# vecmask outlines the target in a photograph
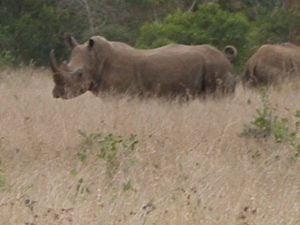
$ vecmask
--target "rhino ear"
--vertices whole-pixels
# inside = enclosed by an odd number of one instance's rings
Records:
[[[93,48],[95,41],[91,38],[90,37],[88,44],[88,48],[91,49]]]
[[[65,33],[64,36],[64,41],[65,43],[69,48],[71,50],[77,46],[78,44],[78,43],[75,38],[70,34],[72,33]]]

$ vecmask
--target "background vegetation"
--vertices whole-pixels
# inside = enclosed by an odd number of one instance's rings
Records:
[[[243,62],[259,45],[266,43],[278,43],[290,41],[299,43],[300,12],[297,8],[300,4],[296,1],[288,0],[197,0],[88,0],[47,0],[43,1],[35,0],[2,0],[0,4],[0,64],[26,64],[33,63],[37,65],[46,65],[48,60],[48,54],[51,48],[56,48],[61,58],[65,55],[65,49],[62,38],[64,32],[70,31],[82,42],[92,35],[99,34],[104,36],[111,40],[122,41],[138,47],[146,48],[157,47],[172,42],[188,44],[212,44],[221,49],[227,44],[236,45],[240,53],[238,63]]]

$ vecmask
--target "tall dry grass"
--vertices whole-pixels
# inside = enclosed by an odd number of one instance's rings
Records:
[[[51,95],[53,85],[49,71],[25,68],[16,70],[3,70],[0,75],[0,224],[10,225],[70,225],[111,225],[115,224],[146,225],[154,224],[163,225],[300,225],[300,161],[293,158],[295,152],[288,145],[275,143],[270,139],[259,139],[240,137],[245,125],[254,119],[257,110],[261,105],[258,92],[248,90],[238,87],[235,95],[229,98],[219,99],[194,100],[184,104],[158,99],[141,100],[124,96],[97,98],[88,93],[75,99],[66,101],[53,99]],[[126,138],[131,134],[137,135],[138,144],[135,151],[129,154],[120,155],[120,166],[114,176],[107,176],[107,163],[91,154],[83,163],[76,157],[83,139],[78,130],[88,134],[99,133],[105,136],[110,133]],[[279,90],[270,90],[270,99],[273,104],[278,106],[278,114],[292,119],[293,112],[300,109],[300,92],[295,83],[288,83]]]

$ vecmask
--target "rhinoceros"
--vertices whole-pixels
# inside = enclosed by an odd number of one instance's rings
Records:
[[[275,84],[287,78],[299,76],[300,68],[300,47],[290,43],[283,43],[285,44],[271,45],[264,45],[259,48],[256,52],[247,62],[245,66],[243,74],[242,79],[244,85],[249,86],[266,85]]]
[[[198,45],[190,46],[178,44],[171,44],[158,48],[145,50],[134,48],[124,43],[120,42],[109,41],[101,36],[94,36],[84,43],[80,45],[72,35],[66,34],[64,38],[66,43],[71,50],[71,55],[68,62],[64,61],[59,67],[55,58],[54,49],[50,53],[50,63],[53,73],[53,77],[55,84],[52,95],[56,98],[68,99],[76,97],[88,91],[96,95],[104,91],[113,91],[118,93],[141,94],[154,94],[158,96],[174,96],[190,94],[196,96],[203,94],[220,92],[221,93],[232,93],[235,88],[235,77],[232,71],[232,66],[230,62],[222,52],[212,46],[206,45]]]

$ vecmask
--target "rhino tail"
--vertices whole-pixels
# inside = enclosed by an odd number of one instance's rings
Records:
[[[234,63],[235,59],[237,58],[238,52],[236,48],[237,47],[235,47],[231,45],[227,45],[223,50],[223,52],[228,60],[232,63]]]

